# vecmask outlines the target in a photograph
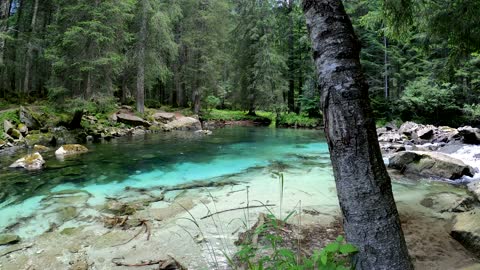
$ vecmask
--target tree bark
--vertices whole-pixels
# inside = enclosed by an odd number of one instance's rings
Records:
[[[357,246],[359,251],[353,259],[356,269],[363,270],[381,269],[398,270],[414,269],[409,257],[392,191],[391,181],[382,159],[368,94],[368,86],[359,62],[360,45],[341,0],[304,0],[303,7],[313,47],[313,51],[321,95],[321,104],[324,115],[325,133],[329,147],[340,206],[344,217],[343,223],[347,241]]]
[[[31,24],[31,32],[28,40],[27,47],[27,51],[25,67],[25,74],[23,86],[23,94],[28,94],[29,90],[30,74],[31,64],[32,66],[34,48],[32,43],[32,39],[33,39],[36,32],[36,24],[38,9],[39,4],[39,0],[35,0],[33,10],[33,12]]]
[[[138,56],[137,79],[137,101],[136,99],[137,107],[137,111],[144,114],[144,110],[145,90],[144,88],[145,84],[145,51],[147,31],[147,0],[141,0],[141,25],[139,35],[138,46],[137,50]]]
[[[289,71],[288,77],[288,81],[289,87],[287,95],[287,99],[288,109],[291,113],[295,111],[295,89],[294,78],[295,78],[294,74],[295,70],[294,63],[295,56],[294,45],[294,28],[293,7],[293,0],[287,0],[287,13],[289,21],[288,40],[288,73]]]
[[[384,78],[384,91],[385,99],[388,100],[389,98],[389,85],[388,80],[389,82],[388,71],[388,46],[386,34],[384,33],[383,37],[384,47],[384,73],[385,71]]]
[[[0,33],[6,33],[8,25],[7,22],[9,15],[9,11],[11,3],[5,0],[0,3]],[[5,40],[2,38],[0,38],[0,67],[2,67],[4,62],[4,58]]]

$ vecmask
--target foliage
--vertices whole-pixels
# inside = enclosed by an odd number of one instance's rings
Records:
[[[270,120],[273,115],[272,113],[264,112],[257,112],[257,115],[249,115],[244,111],[243,111],[222,110],[213,109],[203,115],[204,120],[231,121],[254,120],[260,120],[265,121],[265,119]]]
[[[259,269],[272,270],[312,269],[327,270],[331,270],[336,269],[340,270],[355,269],[350,263],[351,256],[359,250],[354,246],[344,242],[344,238],[340,235],[334,242],[327,244],[321,251],[314,251],[311,256],[298,256],[294,250],[282,247],[283,239],[278,232],[283,221],[278,220],[271,214],[266,217],[266,222],[260,226],[256,228],[254,234],[259,235],[263,234],[268,242],[268,246],[262,249],[262,254],[266,253],[269,254],[258,259],[257,253],[259,249],[251,244],[244,244],[236,254],[241,264],[245,265],[250,269],[255,270]]]
[[[460,109],[455,102],[454,94],[455,86],[448,84],[439,85],[431,82],[426,78],[421,78],[408,84],[404,93],[398,103],[398,108],[403,120],[414,120],[436,124],[453,124],[457,119],[454,118],[458,113]]]
[[[298,127],[303,127],[310,128],[317,127],[321,122],[321,118],[312,118],[305,114],[288,113],[285,113],[281,114],[277,117],[276,122],[277,126]]]
[[[16,124],[20,123],[19,116],[19,111],[17,110],[6,110],[8,111],[0,112],[0,139],[3,138],[4,130],[4,121],[7,120],[11,122],[12,124]]]

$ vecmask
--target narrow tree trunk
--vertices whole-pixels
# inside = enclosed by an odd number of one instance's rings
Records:
[[[387,38],[385,34],[385,32],[383,36],[384,46],[384,89],[385,99],[388,100],[389,98],[389,85],[388,80],[389,82],[388,71],[388,49]]]
[[[91,71],[88,71],[87,78],[86,86],[85,91],[84,97],[87,101],[92,95],[92,86]]]
[[[6,33],[7,28],[8,26],[7,21],[9,16],[10,2],[10,1],[3,0],[0,4],[0,33]],[[0,67],[2,67],[4,63],[4,55],[5,43],[5,39],[1,38],[0,39]]]
[[[34,47],[33,49],[32,39],[33,39],[36,32],[36,22],[38,10],[39,2],[39,0],[35,0],[33,10],[33,12],[31,24],[31,31],[27,45],[27,51],[25,67],[25,74],[23,86],[23,94],[28,95],[30,83],[29,85],[30,79],[30,72],[33,59],[33,55]]]
[[[126,104],[128,92],[127,81],[127,75],[125,71],[122,77],[122,85],[121,90],[122,88],[121,102],[122,104]]]
[[[144,109],[145,91],[144,87],[145,83],[145,52],[147,29],[147,0],[141,0],[141,17],[142,15],[141,22],[141,26],[139,34],[138,46],[137,50],[138,56],[137,79],[137,111],[144,114]]]
[[[368,94],[368,87],[359,61],[360,45],[341,0],[305,0],[303,6],[313,46],[313,51],[321,95],[321,103],[324,115],[325,133],[329,147],[340,205],[344,218],[343,223],[347,241],[359,247],[359,253],[354,256],[355,268],[361,270],[383,269],[396,270],[406,270],[413,269],[409,257],[392,191],[391,181],[384,165],[379,146]]]
[[[288,39],[288,73],[289,71],[288,77],[288,81],[289,87],[287,95],[288,110],[291,112],[295,112],[295,101],[294,74],[295,70],[294,65],[294,30],[293,7],[293,0],[288,0],[288,8],[287,6],[289,22]]]

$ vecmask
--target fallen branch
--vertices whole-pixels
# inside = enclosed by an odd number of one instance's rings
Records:
[[[207,215],[203,217],[201,217],[201,219],[205,219],[214,215],[223,213],[233,211],[247,209],[257,208],[264,207],[270,207],[277,206],[274,204],[264,204],[266,205],[249,206],[236,208],[228,209],[220,211]]]
[[[151,260],[143,261],[139,263],[127,263],[123,262],[124,258],[113,258],[112,261],[116,266],[135,267],[141,267],[145,266],[158,265],[158,269],[161,270],[187,270],[187,268],[181,264],[171,256],[167,256],[170,258],[163,260]]]
[[[163,188],[165,192],[181,190],[193,189],[209,187],[221,187],[229,185],[238,185],[241,183],[237,181],[210,181],[208,182],[197,182],[182,184],[177,185],[169,187],[165,187]]]
[[[151,229],[150,225],[147,220],[141,220],[141,224],[142,228],[131,238],[127,241],[123,243],[117,244],[110,247],[115,247],[119,246],[124,245],[130,242],[134,239],[138,237],[142,232],[147,233],[147,241],[151,240],[150,239],[151,233]]]
[[[9,249],[8,248],[0,252],[0,257],[2,257],[17,251],[25,250],[34,246],[34,245],[35,244],[32,243],[28,244],[21,246],[17,248]]]

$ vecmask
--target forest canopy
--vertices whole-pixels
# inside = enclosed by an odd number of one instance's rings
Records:
[[[197,114],[210,108],[242,110],[250,114],[263,110],[278,113],[295,113],[319,118],[319,97],[307,29],[299,0],[200,0],[104,0],[7,0],[0,3],[0,98],[6,103],[31,103],[35,101],[50,102],[60,109],[85,108],[91,103],[106,109],[114,103],[137,104],[138,111],[143,112],[143,106],[156,107],[167,105],[173,107],[190,108]],[[480,7],[480,1],[373,0],[344,1],[362,46],[361,60],[368,82],[375,116],[382,121],[401,120],[413,120],[439,125],[480,124],[480,17],[476,14]]]

